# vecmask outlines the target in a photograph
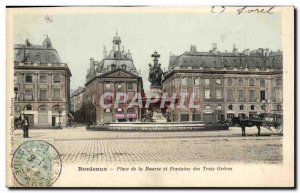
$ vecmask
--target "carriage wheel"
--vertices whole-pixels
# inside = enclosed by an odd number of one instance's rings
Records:
[[[262,126],[271,131],[272,133],[273,131],[270,125],[266,123],[263,123]]]
[[[274,125],[276,132],[281,134],[283,131],[283,124],[281,123],[276,123],[278,124],[274,124]]]

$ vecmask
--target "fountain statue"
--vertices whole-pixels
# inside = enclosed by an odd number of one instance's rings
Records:
[[[158,63],[158,58],[160,57],[160,53],[159,55],[156,51],[150,56],[154,58],[153,60],[154,62],[153,67],[151,63],[149,63],[149,75],[148,79],[150,83],[151,83],[150,88],[153,88],[161,90],[162,84],[162,78],[164,73],[161,67],[161,65],[162,64]]]
[[[158,58],[160,57],[160,53],[159,55],[156,51],[150,56],[154,58],[153,60],[154,62],[153,67],[151,63],[149,63],[149,75],[148,79],[151,84],[150,87],[151,90],[149,91],[152,93],[158,93],[160,97],[159,101],[156,103],[154,105],[150,110],[151,112],[145,115],[147,116],[146,120],[151,120],[151,122],[167,122],[167,119],[163,116],[160,108],[160,104],[162,97],[162,80],[164,73],[161,67],[161,65],[162,64],[158,63]]]

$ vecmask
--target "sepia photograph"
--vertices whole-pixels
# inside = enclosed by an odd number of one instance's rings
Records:
[[[284,187],[289,188],[294,187],[294,83],[294,7],[266,6],[256,7],[244,6],[169,7],[7,7],[6,64],[7,106],[6,151],[6,185],[11,188],[58,187]]]

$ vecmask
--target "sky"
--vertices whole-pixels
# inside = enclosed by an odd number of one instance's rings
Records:
[[[45,19],[46,14],[27,14],[14,16],[14,43],[19,43],[24,44],[27,37],[32,44],[42,44],[46,34],[51,38],[52,46],[57,50],[62,62],[67,63],[72,73],[71,82],[71,89],[75,89],[80,86],[84,86],[85,78],[91,57],[98,61],[103,60],[103,46],[105,45],[107,50],[111,50],[112,44],[112,39],[117,30],[122,41],[121,46],[123,46],[132,53],[134,63],[137,69],[141,71],[145,90],[149,89],[148,74],[148,65],[152,60],[151,55],[155,50],[161,55],[160,62],[165,70],[168,66],[170,53],[177,55],[189,50],[192,44],[197,46],[197,51],[209,51],[212,47],[212,43],[216,42],[219,51],[232,51],[234,43],[240,52],[246,49],[268,48],[274,51],[281,49],[281,18],[279,14],[250,14],[238,15],[230,13],[219,14],[193,13],[137,13],[105,13],[55,14],[49,15],[51,22]]]

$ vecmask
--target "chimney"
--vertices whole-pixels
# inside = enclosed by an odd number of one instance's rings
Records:
[[[46,35],[46,37],[44,41],[43,42],[43,47],[49,48],[53,46],[52,45],[50,39],[49,40],[48,35]]]
[[[94,58],[90,58],[90,71],[91,73],[94,72]]]
[[[191,45],[190,52],[193,54],[195,54],[197,51],[196,45]]]
[[[29,47],[31,45],[28,39],[28,37],[25,41],[25,47]]]
[[[270,51],[267,47],[266,52],[266,56],[269,56],[270,52]]]
[[[217,44],[216,43],[212,43],[212,48],[211,52],[216,55],[217,55]]]
[[[238,49],[237,49],[235,44],[233,44],[233,51],[232,51],[236,56],[238,53]]]
[[[103,49],[103,58],[105,59],[106,58],[108,53],[107,54],[106,47],[104,44]]]

